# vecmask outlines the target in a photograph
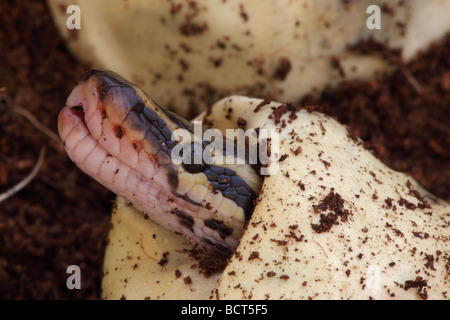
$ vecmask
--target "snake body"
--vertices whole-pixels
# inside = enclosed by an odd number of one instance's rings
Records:
[[[263,181],[256,168],[247,162],[243,164],[203,164],[198,165],[184,164],[175,164],[171,157],[171,151],[179,142],[171,140],[173,131],[181,128],[193,135],[194,131],[191,123],[160,106],[144,92],[115,73],[97,70],[91,70],[82,76],[67,100],[66,105],[59,114],[58,129],[69,157],[76,163],[79,168],[118,195],[124,198],[145,215],[168,229],[182,234],[194,244],[217,256],[229,256],[237,245],[244,231],[245,224],[251,214],[254,202]],[[207,146],[210,141],[202,141],[201,148]],[[231,152],[223,149],[225,156]]]

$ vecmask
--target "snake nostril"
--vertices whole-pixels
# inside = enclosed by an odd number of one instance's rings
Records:
[[[80,118],[80,119],[84,121],[84,115],[85,115],[83,107],[81,105],[79,106],[74,106],[70,107],[70,109],[74,115],[75,115]]]
[[[191,173],[196,173],[204,171],[207,167],[207,165],[203,162],[200,164],[195,164],[187,163],[183,163],[183,166],[186,170],[187,171]]]
[[[83,107],[81,106],[74,106],[72,107],[71,108],[71,109],[77,112],[83,112]]]

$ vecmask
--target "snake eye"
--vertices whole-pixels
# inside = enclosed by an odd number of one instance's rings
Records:
[[[184,164],[183,162],[183,166],[188,172],[192,173],[196,173],[201,172],[205,170],[207,166],[203,161],[201,164]]]
[[[203,156],[204,146],[198,143],[193,142],[190,149],[191,154],[190,158],[188,162],[183,162],[183,166],[185,170],[191,173],[196,173],[201,172],[208,168],[209,166],[204,161]],[[201,159],[201,163],[199,163],[200,158]]]

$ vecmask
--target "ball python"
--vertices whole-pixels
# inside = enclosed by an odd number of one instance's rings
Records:
[[[185,140],[173,141],[174,130],[184,129],[192,137],[190,145],[181,149],[181,153],[199,149],[201,158],[212,141],[195,141],[193,124],[165,109],[144,92],[115,73],[98,70],[91,70],[84,74],[69,97],[59,116],[58,129],[68,155],[82,170],[118,195],[126,199],[146,216],[151,218],[168,229],[184,235],[189,240],[217,256],[228,256],[232,253],[244,231],[244,226],[251,214],[254,202],[261,186],[262,180],[256,163],[250,164],[248,157],[239,161],[235,148],[228,148],[224,138],[222,151],[227,160],[221,164],[217,161],[206,163],[204,158],[198,163],[188,161],[179,163],[173,160],[172,153],[175,147]]]

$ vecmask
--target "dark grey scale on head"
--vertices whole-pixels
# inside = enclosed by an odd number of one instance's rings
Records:
[[[182,117],[179,116],[169,111],[165,108],[163,107],[150,97],[147,94],[148,99],[149,99],[159,108],[160,108],[162,112],[178,126],[183,129],[185,129],[192,133],[194,133],[194,129],[193,124]]]
[[[132,84],[122,78],[118,75],[114,73],[110,72],[99,71],[93,70],[89,76],[94,75],[99,75],[102,83],[100,91],[100,100],[103,102],[106,96],[111,95],[109,94],[119,95],[124,101],[128,103],[128,106],[123,106],[128,109],[133,106],[137,103],[142,99],[136,95],[135,91]]]
[[[246,220],[250,219],[251,213],[252,213],[253,203],[257,196],[251,187],[247,184],[245,180],[238,175],[232,170],[228,168],[210,165],[206,170],[202,171],[207,177],[211,184],[214,190],[217,190],[221,192],[223,196],[236,202],[236,204],[244,210]]]
[[[128,122],[129,124],[137,130],[143,132],[147,132],[149,129],[151,124],[148,120],[143,114],[132,109],[124,120],[124,122]]]
[[[170,129],[166,126],[165,122],[152,110],[146,106],[142,101],[142,105],[137,106],[133,107],[133,109],[137,108],[141,109],[143,114],[149,120],[150,124],[149,130],[157,140],[160,148],[168,154],[170,154],[171,149],[167,143],[171,138],[171,133]]]
[[[231,200],[235,201],[237,205],[243,208],[247,221],[250,217],[252,212],[253,203],[257,196],[253,189],[248,185],[246,181],[229,168],[205,164],[202,160],[201,164],[183,164],[185,170],[191,173],[196,173],[201,172],[206,175],[213,189],[221,192],[223,196]],[[211,142],[203,141],[201,147],[202,156],[205,149]],[[190,151],[193,152],[193,144]]]

